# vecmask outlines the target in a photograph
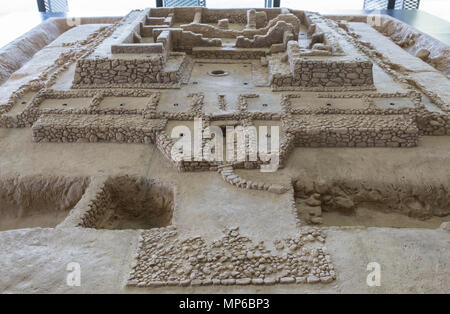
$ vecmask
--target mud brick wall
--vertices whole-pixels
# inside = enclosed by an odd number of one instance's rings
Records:
[[[137,60],[113,59],[87,59],[78,61],[73,83],[74,87],[86,85],[99,85],[97,86],[112,84],[135,84],[158,83],[175,83],[179,81],[181,75],[178,71],[168,72],[163,72],[163,68],[165,63],[163,56],[159,55],[158,57]]]
[[[221,29],[213,25],[205,24],[187,24],[182,26],[184,31],[193,32],[191,33],[198,34],[204,38],[235,38],[238,36],[243,34],[244,32],[231,29]]]
[[[50,114],[46,115],[42,115],[32,128],[33,134],[33,141],[38,142],[106,142],[129,143],[150,143],[154,142],[156,131],[161,129],[166,125],[166,120],[145,120],[140,116],[127,115],[123,116],[115,115],[65,115]]]

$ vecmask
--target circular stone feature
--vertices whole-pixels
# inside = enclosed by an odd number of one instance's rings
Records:
[[[222,70],[214,70],[207,73],[211,76],[225,76],[229,75],[229,72]]]

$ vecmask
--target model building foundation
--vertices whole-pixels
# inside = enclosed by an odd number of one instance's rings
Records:
[[[113,18],[50,19],[0,50],[0,291],[4,293],[102,293],[235,293],[292,293],[325,292],[353,293],[450,292],[450,47],[388,16],[322,16],[314,12],[286,9],[210,9],[195,7],[148,9]],[[381,266],[381,284],[370,285],[368,264]],[[79,280],[69,281],[73,269],[79,270]]]

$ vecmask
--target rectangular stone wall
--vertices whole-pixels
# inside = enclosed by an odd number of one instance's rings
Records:
[[[219,59],[259,59],[266,56],[268,50],[262,49],[259,50],[255,49],[238,48],[220,49],[195,48],[194,48],[193,47],[192,52],[194,58]]]
[[[301,116],[297,116],[295,120],[289,124],[294,127],[292,132],[295,136],[295,146],[304,147],[412,147],[416,146],[419,132],[412,117],[397,115],[386,116],[366,115],[305,115]]]
[[[298,43],[294,41],[290,41],[287,46],[288,57],[290,73],[288,74],[274,73],[272,77],[272,84],[277,87],[286,86],[313,87],[335,87],[358,86],[373,86],[373,63],[364,58],[356,59],[352,59],[330,58],[326,60],[320,60],[312,58],[303,57],[299,55],[299,48]]]
[[[151,143],[155,141],[155,132],[165,126],[166,120],[148,120],[139,115],[67,115],[50,114],[46,115],[42,115],[32,128],[33,136],[33,141],[38,142],[105,142],[128,143]]]
[[[164,51],[164,47],[162,43],[137,44],[133,44],[129,43],[131,44],[124,44],[112,45],[111,48],[111,52],[114,54],[143,54],[158,53],[162,54]]]
[[[163,72],[164,62],[162,54],[152,58],[130,60],[124,59],[87,59],[78,61],[73,83],[74,87],[86,85],[97,85],[97,86],[113,84],[135,84],[158,83],[177,83],[181,74],[177,71],[169,72]]]
[[[373,85],[372,63],[363,61],[361,62],[356,61],[350,62],[316,61],[301,59],[291,60],[291,74],[274,74],[272,84],[276,86],[289,86],[312,87],[321,87],[319,86],[330,87],[359,86],[369,86]]]

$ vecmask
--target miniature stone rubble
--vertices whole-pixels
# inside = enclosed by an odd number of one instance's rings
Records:
[[[222,238],[213,242],[210,246],[200,237],[184,239],[178,239],[176,228],[168,227],[157,232],[151,231],[144,232],[140,239],[140,249],[127,284],[140,287],[182,286],[235,285],[269,285],[280,284],[329,283],[336,279],[336,274],[326,247],[320,245],[325,241],[326,236],[317,229],[305,230],[295,238],[273,241],[276,248],[276,254],[267,249],[263,241],[257,244],[247,237],[240,235],[239,228],[228,229]],[[316,247],[310,248],[305,247],[309,243],[314,243]],[[150,265],[152,270],[148,271]]]

